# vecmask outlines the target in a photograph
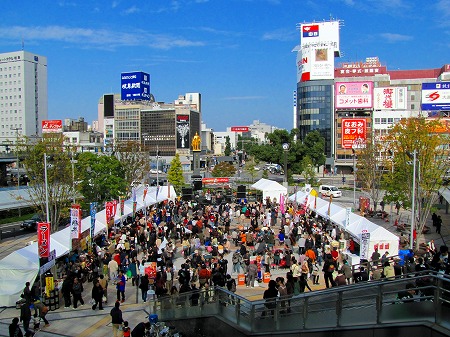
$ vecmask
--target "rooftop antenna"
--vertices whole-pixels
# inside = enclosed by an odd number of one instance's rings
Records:
[[[24,41],[23,36],[21,40],[22,52],[24,49]]]

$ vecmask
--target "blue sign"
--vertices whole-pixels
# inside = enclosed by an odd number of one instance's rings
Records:
[[[450,110],[450,82],[440,82],[436,83],[422,83],[422,110],[428,111],[437,110]]]
[[[150,100],[150,75],[146,73],[142,72],[130,72],[126,73],[121,73],[121,100]]]
[[[90,205],[90,210],[91,222],[90,233],[91,239],[92,241],[95,233],[95,225],[97,209],[97,203],[95,202],[91,202]]]

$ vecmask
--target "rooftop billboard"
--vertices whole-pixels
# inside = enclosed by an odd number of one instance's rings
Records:
[[[335,108],[338,109],[367,108],[372,108],[373,104],[372,100],[373,82],[367,82],[335,82]]]
[[[339,36],[339,21],[331,21],[329,22],[311,23],[305,24],[301,24],[301,49],[307,46],[318,47],[331,47],[338,52],[340,47]]]
[[[334,49],[330,47],[323,47],[305,46],[298,55],[300,56],[300,60],[297,60],[300,71],[300,81],[304,81],[324,79],[334,79]]]
[[[439,82],[435,83],[422,83],[422,110],[450,110],[450,82]]]
[[[407,105],[407,87],[385,87],[383,88],[373,88],[374,95],[373,99],[374,109],[377,110],[405,110]]]
[[[150,100],[150,75],[146,73],[142,72],[127,72],[121,74],[121,100]]]

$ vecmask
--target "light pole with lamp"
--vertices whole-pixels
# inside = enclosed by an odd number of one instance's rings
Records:
[[[410,249],[414,249],[414,241],[415,219],[415,201],[416,179],[416,169],[417,151],[415,150],[412,152],[414,153],[406,152],[409,158],[413,160],[413,169],[412,190],[412,199],[411,212],[412,214],[411,218],[411,222],[410,245]]]
[[[285,187],[287,188],[288,183],[287,182],[287,155],[290,145],[289,147],[289,143],[283,143],[282,146],[284,153],[284,175],[283,182]]]

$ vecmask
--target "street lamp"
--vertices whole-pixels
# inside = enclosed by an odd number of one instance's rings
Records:
[[[283,142],[282,147],[284,151],[284,177],[283,181],[286,188],[287,186],[287,153],[289,149],[289,143],[284,143]]]
[[[412,203],[411,210],[412,214],[411,219],[411,223],[410,244],[410,248],[414,250],[414,240],[415,220],[415,199],[416,179],[416,169],[417,151],[415,150],[412,152],[414,153],[406,152],[409,158],[413,160],[413,169],[412,190]]]

